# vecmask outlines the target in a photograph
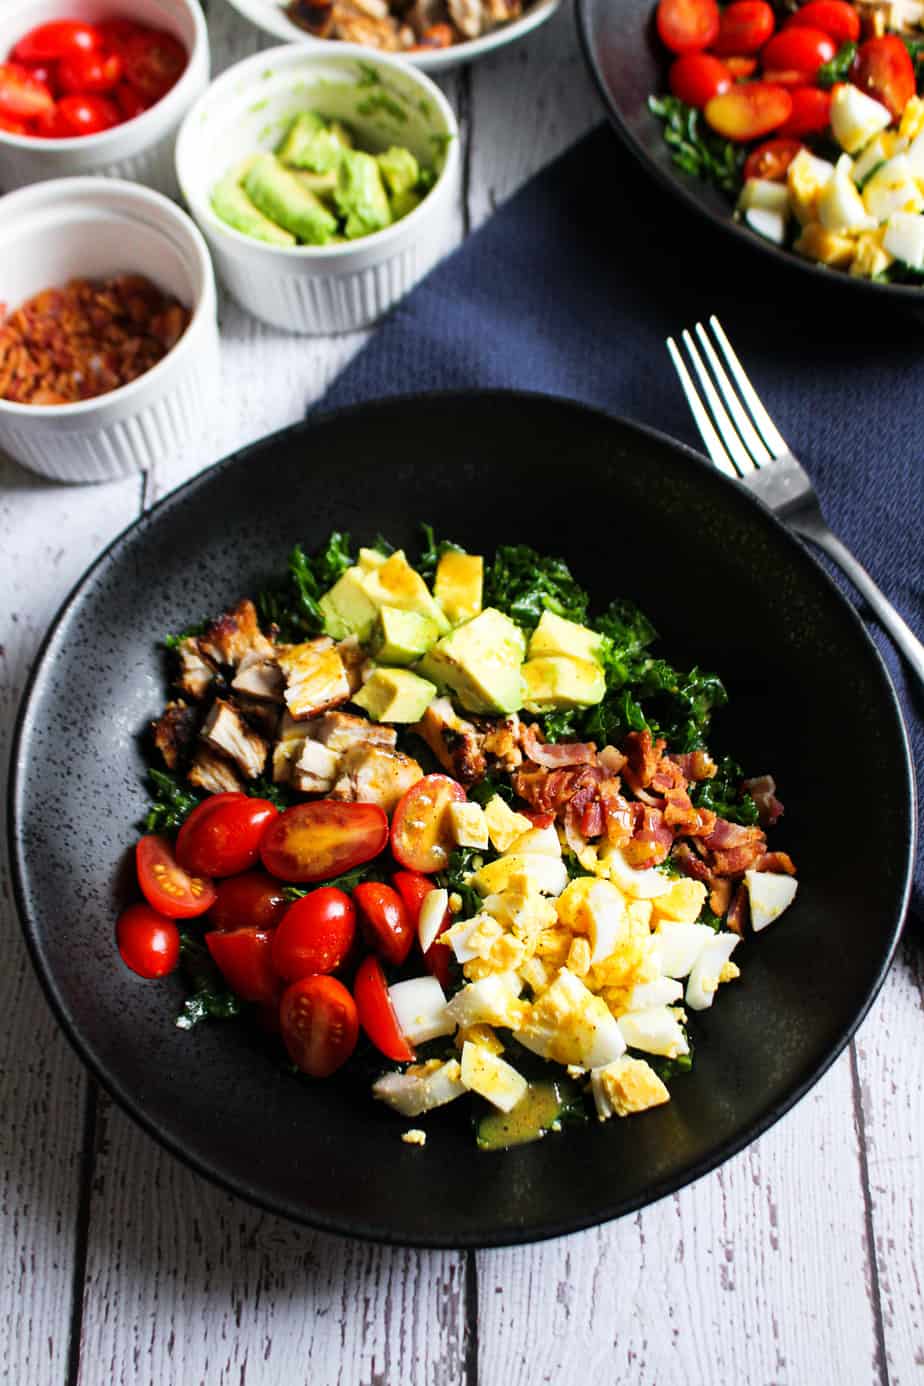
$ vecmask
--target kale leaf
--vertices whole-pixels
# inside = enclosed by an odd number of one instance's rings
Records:
[[[145,831],[149,833],[168,833],[176,831],[201,801],[176,775],[150,767],[148,773],[152,788],[152,803],[144,821]]]
[[[334,530],[324,546],[309,558],[300,544],[295,546],[289,556],[287,577],[281,582],[262,591],[256,600],[262,626],[276,626],[285,642],[298,642],[322,632],[325,627],[318,601],[353,562],[349,549],[350,535]]]
[[[264,775],[253,780],[247,781],[243,787],[244,791],[248,796],[267,800],[271,803],[281,812],[290,807],[297,801],[295,796],[286,786],[277,784]]]
[[[847,81],[857,53],[857,45],[852,42],[844,42],[833,58],[819,67],[816,73],[815,81],[818,86],[824,88],[829,88],[840,82]]]
[[[560,558],[543,556],[527,545],[503,545],[498,548],[494,561],[488,568],[485,575],[484,605],[499,608],[527,631],[534,629],[546,608],[562,617],[581,623],[587,619],[588,595],[575,581],[566,563]]]
[[[287,885],[283,887],[282,893],[288,900],[295,901],[322,887],[335,887],[347,893],[351,892],[362,882],[388,882],[389,874],[384,857],[380,856],[371,861],[353,868],[335,877],[305,885]]]
[[[584,714],[582,709],[573,708],[550,712],[539,718],[539,724],[546,741],[554,743],[580,740],[582,732],[581,720]]]
[[[189,638],[197,636],[203,633],[206,627],[204,621],[193,625],[180,632],[169,634],[164,639],[164,646],[169,650],[177,650],[183,642]]]
[[[425,545],[415,566],[418,572],[427,580],[433,580],[439,560],[445,552],[466,552],[460,545],[448,540],[436,541],[433,527],[427,523],[421,523],[420,528],[424,537]]]
[[[696,807],[711,810],[725,820],[748,826],[754,826],[758,820],[758,809],[753,797],[741,788],[743,773],[741,766],[727,755],[719,761],[717,773],[712,779],[700,782],[690,787],[690,798]]]
[[[481,900],[474,888],[467,884],[466,877],[478,868],[486,855],[470,848],[456,848],[451,854],[446,869],[435,876],[437,886],[448,890],[450,894],[456,893],[461,897],[462,905],[458,917],[464,919],[472,918],[481,909]]]
[[[745,150],[703,126],[701,112],[672,96],[657,97],[649,96],[648,105],[653,115],[664,122],[664,139],[671,148],[673,161],[683,172],[707,181],[711,181],[727,194],[736,195],[740,182]]]
[[[688,1054],[679,1056],[673,1059],[648,1053],[643,1053],[632,1056],[644,1059],[664,1083],[669,1086],[672,1079],[679,1075],[691,1072],[693,1065],[693,1056],[692,1051]]]
[[[468,798],[484,807],[496,795],[500,796],[506,803],[511,804],[515,796],[512,788],[507,779],[496,776],[489,773],[476,783],[470,786],[468,790]]]
[[[242,1004],[239,998],[228,988],[201,939],[186,928],[180,928],[180,955],[181,965],[192,988],[176,1020],[177,1028],[189,1030],[205,1019],[233,1019],[241,1013]]]

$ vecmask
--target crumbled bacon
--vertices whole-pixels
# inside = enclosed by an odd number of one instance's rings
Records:
[[[626,782],[634,792],[648,787],[658,767],[666,742],[662,739],[653,742],[650,732],[647,728],[640,732],[634,731],[627,734],[623,748],[627,757],[628,763],[623,772]]]
[[[656,865],[665,860],[673,845],[673,832],[665,825],[663,816],[659,810],[643,806],[632,838],[623,850],[626,859],[632,866],[641,869]]]
[[[688,843],[682,842],[674,848],[672,860],[683,875],[709,885],[713,882],[712,875],[705,861],[692,850]]]
[[[572,742],[546,743],[539,739],[539,730],[536,724],[521,727],[520,742],[524,753],[530,761],[550,769],[555,769],[570,766],[595,764],[597,760],[595,743]]]
[[[621,794],[618,779],[609,779],[600,784],[599,792],[603,810],[605,830],[608,842],[612,847],[621,848],[630,840],[635,827],[635,811],[633,805]]]
[[[670,756],[669,759],[677,766],[688,781],[699,782],[713,778],[717,772],[717,765],[707,751],[697,750],[691,753]]]
[[[714,914],[721,917],[725,915],[731,902],[734,887],[732,881],[726,877],[714,881],[709,896],[709,906]]]
[[[743,937],[750,914],[749,907],[749,898],[746,886],[742,882],[738,886],[726,916],[726,927],[731,931]]]
[[[759,777],[745,780],[742,787],[753,798],[758,811],[758,819],[761,827],[766,828],[774,826],[784,812],[783,804],[775,797],[776,784],[772,776],[766,775]]]
[[[796,875],[796,868],[791,858],[787,853],[780,851],[766,852],[756,860],[752,869],[762,872],[768,872],[779,874]]]
[[[600,764],[611,775],[615,776],[620,774],[627,762],[627,757],[615,747],[607,745],[599,753],[598,759]]]

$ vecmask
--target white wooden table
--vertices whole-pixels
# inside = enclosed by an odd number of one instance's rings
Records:
[[[313,1233],[255,1210],[194,1176],[135,1127],[88,1078],[49,1014],[20,940],[5,858],[0,864],[0,1010],[8,1036],[0,1056],[0,1380],[15,1386],[173,1386],[425,1386],[521,1386],[631,1383],[635,1386],[783,1386],[924,1383],[924,967],[920,938],[906,941],[882,993],[854,1043],[798,1108],[744,1153],[685,1191],[616,1224],[536,1247],[468,1254],[386,1249]],[[289,337],[257,324],[225,300],[223,405],[196,459],[108,488],[58,487],[0,459],[0,763],[5,767],[15,709],[40,640],[62,597],[102,546],[165,491],[227,452],[300,418],[360,346],[363,334],[327,340]],[[601,118],[566,11],[520,47],[442,80],[463,126],[466,178],[457,224],[460,239],[533,172]],[[264,45],[222,0],[211,0],[209,13],[215,72]]]

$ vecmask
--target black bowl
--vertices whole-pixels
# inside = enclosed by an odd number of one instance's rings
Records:
[[[917,286],[880,283],[832,270],[773,244],[733,218],[733,208],[727,196],[712,184],[681,171],[672,161],[672,152],[663,137],[663,123],[648,110],[648,96],[666,93],[670,57],[658,38],[654,22],[657,0],[577,0],[577,24],[585,56],[613,126],[631,151],[654,178],[688,206],[759,253],[811,277],[816,284],[841,284],[847,292],[873,297],[880,302],[890,299],[894,305],[912,309],[916,317],[924,308],[923,292]]]
[[[824,1072],[864,1015],[887,970],[905,908],[913,831],[910,769],[903,727],[889,679],[856,614],[795,538],[741,488],[662,436],[576,405],[537,396],[487,393],[390,401],[330,416],[283,432],[206,471],[126,531],[98,560],[66,603],[42,650],[20,718],[11,779],[11,842],[17,897],[28,943],[51,1003],[77,1050],[117,1100],[154,1136],[200,1171],[262,1206],[325,1229],[403,1243],[442,1246],[502,1244],[562,1234],[620,1215],[678,1188],[728,1157],[778,1118]],[[130,849],[146,804],[139,732],[164,703],[162,637],[259,588],[297,540],[315,546],[335,526],[368,543],[379,531],[412,548],[422,519],[478,552],[512,540],[565,556],[600,605],[618,593],[638,599],[662,632],[665,652],[715,668],[727,678],[732,700],[716,726],[716,739],[754,772],[774,772],[788,810],[774,841],[797,858],[801,883],[797,903],[778,925],[738,950],[744,976],[692,1025],[698,1055],[693,1073],[677,1080],[670,1105],[632,1120],[589,1125],[504,1154],[477,1152],[462,1102],[433,1115],[424,1152],[401,1144],[404,1123],[347,1076],[313,1084],[284,1072],[265,1040],[245,1025],[211,1022],[188,1034],[172,1025],[182,992],[179,979],[145,983],[122,967],[113,944],[113,921],[131,882]],[[858,796],[855,747],[876,773],[862,777],[863,833],[847,833],[843,812]]]

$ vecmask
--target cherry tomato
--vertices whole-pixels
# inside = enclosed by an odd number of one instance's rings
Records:
[[[16,63],[2,63],[0,67],[0,115],[15,121],[27,121],[54,110],[54,99],[47,86],[35,79],[28,69]]]
[[[121,122],[118,109],[106,98],[101,96],[68,95],[64,97],[58,104],[57,110],[63,126],[71,136],[90,135],[102,132]]]
[[[757,58],[749,56],[728,55],[723,60],[727,69],[731,74],[734,80],[743,80],[753,75],[757,67]]]
[[[353,893],[353,899],[360,913],[360,920],[364,936],[370,948],[390,964],[399,965],[405,961],[411,949],[415,936],[415,930],[401,896],[395,889],[383,883],[367,882],[357,886]]]
[[[45,23],[32,29],[17,42],[12,51],[12,57],[18,61],[28,63],[39,63],[57,60],[76,52],[89,52],[101,47],[100,33],[96,26],[73,20],[59,20]]]
[[[188,55],[182,44],[173,35],[163,31],[148,29],[137,34],[128,36],[119,44],[124,66],[125,79],[150,103],[158,101],[173,87],[186,68]]]
[[[724,137],[737,142],[746,142],[770,133],[785,121],[791,112],[792,104],[790,93],[781,87],[761,82],[733,85],[730,90],[709,102],[705,109],[705,117],[708,124]]]
[[[277,1001],[283,986],[272,962],[273,933],[252,927],[244,927],[233,930],[207,932],[204,941],[212,958],[231,990],[242,999],[249,1002],[264,1003]]]
[[[345,986],[334,978],[326,976],[313,976],[296,981],[284,992],[280,1005],[280,1022],[283,1040],[290,1058],[300,1070],[318,1078],[327,1077],[343,1065],[355,1049],[359,1027],[356,1003]]]
[[[231,876],[250,869],[258,863],[262,838],[269,823],[279,815],[273,803],[239,793],[213,795],[193,810],[180,829],[176,844],[177,861],[188,871],[212,877]]]
[[[293,882],[315,882],[331,878],[374,858],[384,849],[388,840],[388,820],[383,810],[375,804],[319,800],[294,806],[276,817],[267,828],[260,849],[263,862],[268,871],[283,880]]]
[[[721,56],[748,55],[758,52],[774,32],[775,20],[772,7],[763,0],[735,0],[721,12],[718,35],[710,46],[713,52]]]
[[[177,864],[169,839],[156,835],[145,835],[136,845],[136,867],[141,890],[151,907],[170,918],[192,918],[203,914],[213,906],[217,897],[213,883],[207,879],[189,874]]]
[[[859,15],[852,5],[843,0],[811,0],[786,19],[783,28],[807,26],[825,32],[839,45],[848,42],[856,42],[860,37],[861,24]]]
[[[819,29],[802,26],[782,30],[771,39],[762,50],[761,60],[764,71],[790,71],[801,72],[807,81],[813,81],[821,65],[830,61],[835,55],[838,47],[828,34]]]
[[[766,83],[791,89],[806,86],[811,80],[804,71],[793,69],[778,70],[774,69],[767,69],[763,72],[761,80]]]
[[[450,984],[451,977],[452,954],[449,947],[439,942],[439,937],[452,925],[453,919],[451,912],[447,907],[445,915],[440,924],[436,939],[431,946],[423,955],[423,960],[428,972],[436,978],[445,991]]]
[[[442,774],[430,774],[414,784],[403,796],[394,811],[391,830],[391,846],[393,855],[400,865],[425,873],[433,873],[446,866],[454,841],[448,806],[453,802],[465,802],[465,790],[457,782]]]
[[[34,133],[41,138],[61,139],[62,138],[74,138],[74,132],[61,115],[57,105],[51,110],[36,118],[34,122]]]
[[[772,139],[761,144],[749,154],[744,164],[743,175],[745,180],[754,178],[772,181],[784,181],[789,165],[803,147],[801,141],[793,139]]]
[[[178,964],[180,949],[180,936],[174,921],[146,905],[138,903],[128,907],[119,917],[116,928],[117,945],[123,962],[138,975],[147,979],[160,978],[172,972]]]
[[[78,52],[61,59],[58,65],[58,80],[62,91],[77,94],[98,94],[112,92],[122,75],[122,62],[119,55],[99,52]]]
[[[280,884],[263,871],[252,871],[219,881],[216,885],[216,901],[209,913],[209,922],[215,930],[231,930],[248,927],[266,930],[276,927],[290,904]]]
[[[58,95],[57,64],[50,62],[46,63],[25,65],[32,78],[47,88],[53,96]]]
[[[28,135],[33,134],[36,132],[22,121],[16,121],[4,116],[0,115],[0,130],[19,135]]]
[[[800,136],[813,133],[819,133],[827,129],[830,123],[830,111],[832,96],[830,91],[807,87],[801,87],[791,91],[792,107],[791,114],[783,124],[778,127],[777,132],[781,137]]]
[[[126,121],[133,119],[149,109],[149,105],[136,89],[123,81],[118,84],[114,92],[114,98],[122,115]]]
[[[118,52],[122,44],[128,39],[144,33],[144,26],[125,18],[116,17],[98,22],[95,26],[100,42],[100,46],[105,49]]]
[[[851,76],[852,82],[863,91],[883,103],[895,118],[899,117],[916,90],[914,69],[909,53],[902,40],[893,34],[885,37],[871,39],[860,46]]]
[[[332,972],[341,965],[349,953],[355,934],[356,913],[350,897],[335,887],[322,887],[291,904],[275,931],[273,939],[273,963],[277,973],[288,981],[294,981],[307,976]]]
[[[656,19],[657,29],[662,42],[673,52],[679,54],[705,49],[712,44],[719,30],[719,11],[715,0],[659,0]]]
[[[418,927],[420,910],[424,898],[434,887],[429,877],[418,872],[410,871],[398,871],[391,876],[392,884],[401,897],[408,915],[412,928],[416,931]]]
[[[690,106],[701,108],[713,97],[727,90],[732,84],[732,76],[721,60],[709,54],[697,52],[684,54],[676,58],[670,69],[669,84],[672,94]]]
[[[371,955],[361,963],[354,980],[354,991],[360,1024],[373,1044],[387,1057],[396,1062],[412,1062],[415,1056],[414,1051],[401,1030],[389,996],[384,974],[378,959]]]

